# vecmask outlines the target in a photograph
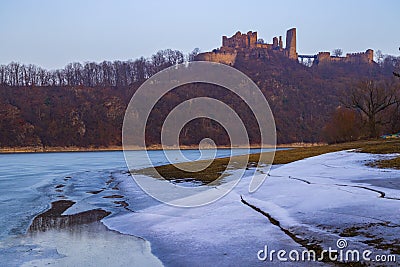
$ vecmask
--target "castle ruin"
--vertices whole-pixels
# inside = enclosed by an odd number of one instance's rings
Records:
[[[259,58],[257,59],[268,58],[269,53],[278,53],[292,60],[301,60],[308,59],[313,61],[313,64],[320,64],[340,62],[360,64],[373,62],[373,50],[369,49],[365,52],[357,53],[349,53],[344,57],[331,56],[329,52],[320,52],[315,55],[300,55],[297,53],[296,40],[296,28],[287,29],[285,47],[283,47],[283,43],[282,36],[277,37],[273,37],[272,43],[265,43],[257,37],[257,32],[250,31],[246,34],[239,31],[231,37],[223,36],[222,39],[222,46],[219,48],[212,51],[199,54],[196,58],[196,60],[210,61],[230,65],[234,65],[237,57],[239,54],[243,55],[245,59],[252,58]]]
[[[257,32],[250,31],[245,34],[239,31],[231,37],[223,36],[222,39],[222,47],[211,52],[202,53],[197,56],[197,60],[211,61],[230,65],[234,65],[238,53],[243,53],[247,58],[252,57],[263,58],[267,57],[269,53],[273,52],[280,53],[293,60],[297,60],[296,41],[296,29],[294,28],[287,31],[286,38],[286,46],[284,49],[283,45],[282,36],[274,37],[272,44],[265,43],[257,38]]]
[[[330,63],[348,63],[361,64],[368,63],[368,64],[373,62],[373,56],[374,51],[371,49],[367,49],[366,52],[352,53],[347,53],[345,57],[335,56],[331,56],[330,52],[320,52],[316,55],[315,56],[315,63],[319,64]]]

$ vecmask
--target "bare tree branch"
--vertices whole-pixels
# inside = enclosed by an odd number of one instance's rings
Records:
[[[377,83],[372,81],[364,81],[357,85],[350,93],[348,100],[344,101],[345,107],[354,109],[360,111],[366,118],[370,137],[377,137],[379,133],[378,132],[378,126],[383,124],[385,120],[380,116],[382,112],[386,111],[390,107],[394,105],[400,105],[400,100],[398,94],[395,89],[393,85],[381,83]]]

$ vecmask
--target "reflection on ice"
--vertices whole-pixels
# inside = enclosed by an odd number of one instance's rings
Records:
[[[112,212],[108,212],[101,209],[90,210],[70,215],[62,215],[65,210],[66,210],[75,204],[75,202],[66,200],[60,200],[52,203],[50,209],[42,213],[35,217],[31,224],[29,228],[29,232],[45,231],[52,230],[52,229],[57,230],[74,227],[75,226],[94,222],[99,221],[110,214]]]
[[[61,230],[51,230],[44,232],[36,232],[23,237],[18,237],[7,241],[10,247],[6,250],[0,247],[0,265],[3,266],[106,266],[162,266],[161,262],[151,254],[149,242],[139,238],[122,234],[109,230],[102,224],[98,222],[90,224],[77,226]]]

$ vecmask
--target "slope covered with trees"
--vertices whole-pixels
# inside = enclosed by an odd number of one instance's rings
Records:
[[[132,61],[122,61],[95,63],[72,63],[59,70],[48,71],[33,65],[25,65],[14,63],[0,66],[0,147],[43,146],[70,146],[87,147],[91,146],[104,147],[121,144],[121,129],[125,109],[131,97],[143,81],[162,69],[184,61],[185,57],[192,61],[198,53],[198,49],[185,56],[180,51],[162,50],[147,59],[143,58]],[[248,75],[259,87],[267,98],[275,117],[279,143],[308,142],[316,142],[325,141],[330,138],[326,130],[333,120],[342,121],[338,115],[333,115],[355,85],[360,81],[367,80],[380,81],[393,79],[392,71],[398,64],[399,60],[394,57],[388,57],[379,64],[365,64],[335,63],[308,67],[273,52],[268,58],[248,58],[242,55],[238,56],[234,67]],[[197,96],[209,96],[223,101],[239,112],[239,116],[245,121],[252,143],[259,142],[259,133],[249,108],[236,97],[223,88],[207,84],[191,84],[177,88],[162,98],[153,111],[147,127],[146,138],[149,145],[159,143],[162,121],[173,107],[185,100]],[[210,137],[219,145],[225,145],[229,143],[226,133],[219,124],[206,119],[198,119],[189,123],[181,132],[181,143],[188,145],[197,144],[203,137]],[[391,130],[400,130],[398,123],[393,123]],[[358,115],[348,121],[359,119]],[[379,131],[387,131],[383,126]]]

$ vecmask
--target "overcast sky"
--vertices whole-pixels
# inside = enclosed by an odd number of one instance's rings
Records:
[[[60,68],[73,61],[127,60],[143,56],[147,57],[159,50],[169,48],[188,52],[197,46],[203,52],[221,46],[221,35],[231,36],[238,30],[245,32],[250,30],[258,32],[259,37],[271,44],[273,36],[285,36],[286,30],[293,27],[297,27],[297,45],[299,54],[314,54],[319,51],[331,51],[336,48],[342,48],[344,53],[364,51],[368,48],[379,49],[385,54],[399,55],[400,37],[400,0],[363,1],[339,0],[324,1],[318,0],[286,1],[216,1],[174,1],[170,0],[164,1],[143,0],[139,1],[69,0],[62,1],[46,0],[1,0],[0,5],[0,64],[7,64],[12,61],[36,64],[46,68]]]

